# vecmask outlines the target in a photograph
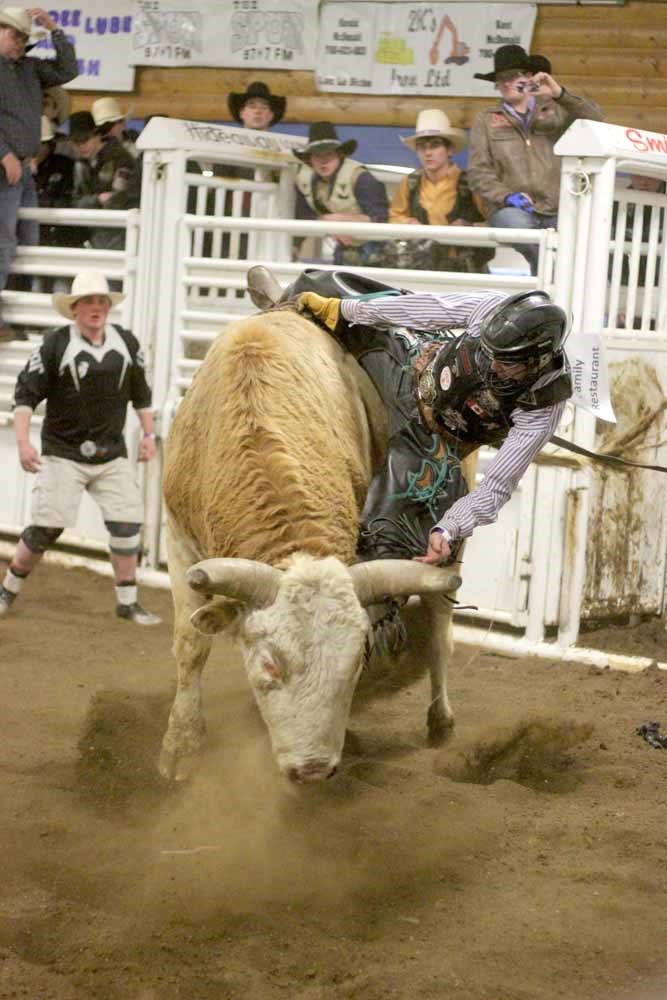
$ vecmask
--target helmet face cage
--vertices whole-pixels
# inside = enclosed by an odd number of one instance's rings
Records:
[[[552,303],[546,292],[534,291],[517,294],[503,301],[484,321],[480,334],[480,341],[477,357],[480,372],[489,386],[493,386],[495,392],[512,392],[518,384],[534,381],[541,370],[560,354],[567,322],[565,311]],[[494,362],[510,365],[524,365],[526,370],[511,378],[493,371]]]
[[[509,395],[515,392],[518,386],[530,384],[537,376],[540,370],[552,357],[551,353],[540,355],[533,354],[529,356],[505,358],[499,358],[490,353],[484,344],[480,343],[476,353],[477,366],[485,385],[497,395]],[[521,374],[509,376],[494,370],[493,365],[496,361],[508,366],[513,365],[522,365],[525,369]]]

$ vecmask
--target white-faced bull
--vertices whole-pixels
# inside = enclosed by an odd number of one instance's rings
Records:
[[[453,722],[444,680],[451,643],[451,604],[444,596],[460,584],[453,571],[406,560],[385,560],[355,564],[359,519],[369,482],[386,446],[385,415],[373,388],[355,362],[323,331],[294,312],[278,311],[235,322],[215,341],[179,408],[168,439],[164,479],[169,567],[175,606],[174,652],[177,662],[177,690],[162,748],[160,770],[167,778],[187,778],[204,741],[200,681],[214,633],[229,628],[239,644],[250,685],[269,733],[274,755],[281,772],[294,781],[317,781],[333,774],[339,763],[353,694],[372,630],[365,608],[385,598],[421,594],[429,613],[429,665],[433,693],[427,721],[432,738],[442,735]]]

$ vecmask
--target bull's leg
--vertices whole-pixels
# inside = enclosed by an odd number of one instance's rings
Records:
[[[421,596],[422,604],[427,613],[428,643],[427,651],[431,683],[431,700],[427,714],[427,722],[429,738],[432,743],[439,743],[444,741],[454,725],[454,716],[448,699],[446,680],[448,663],[453,649],[452,628],[452,604],[443,596]]]
[[[202,595],[195,592],[186,584],[186,571],[201,557],[179,539],[174,527],[167,524],[167,540],[169,569],[175,612],[173,651],[177,665],[177,689],[162,747],[159,763],[160,773],[167,779],[180,781],[190,777],[205,739],[205,726],[201,709],[201,675],[211,648],[211,638],[196,630],[190,622],[190,616],[202,605]]]

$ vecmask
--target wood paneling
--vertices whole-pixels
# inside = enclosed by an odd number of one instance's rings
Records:
[[[661,0],[628,0],[623,7],[540,4],[532,49],[550,57],[556,79],[573,93],[589,96],[601,104],[608,122],[635,125],[658,132],[667,132],[667,4]],[[339,124],[355,124],[413,126],[418,111],[425,107],[439,107],[446,111],[455,126],[469,127],[478,111],[495,100],[495,92],[489,84],[489,98],[396,97],[322,93],[316,90],[312,73],[299,71],[248,71],[204,68],[172,69],[142,67],[137,70],[135,92],[117,97],[133,118],[157,113],[207,120],[228,120],[227,95],[230,90],[243,90],[252,79],[262,78],[274,92],[288,95],[287,122],[307,123],[327,119]],[[72,110],[87,109],[99,93],[75,92],[72,96]]]

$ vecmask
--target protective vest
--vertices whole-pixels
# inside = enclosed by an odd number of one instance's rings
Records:
[[[464,334],[438,352],[430,369],[432,378],[426,375],[426,386],[431,392],[431,400],[425,397],[423,386],[424,372],[420,377],[420,389],[423,400],[432,408],[434,419],[445,432],[463,442],[478,444],[498,444],[504,439],[512,426],[510,416],[515,408],[530,410],[543,408],[569,398],[572,391],[570,375],[564,355],[557,355],[546,369],[540,373],[540,378],[551,372],[555,375],[547,384],[536,389],[519,383],[514,391],[507,394],[498,394],[486,383],[476,360],[479,338]]]
[[[295,182],[297,187],[304,197],[312,211],[318,215],[342,212],[360,214],[364,214],[364,210],[357,201],[354,192],[354,188],[359,175],[366,170],[365,166],[356,161],[344,158],[336,174],[330,192],[328,188],[329,181],[322,181],[308,164],[302,164],[298,170]],[[355,245],[364,241],[355,241]]]

